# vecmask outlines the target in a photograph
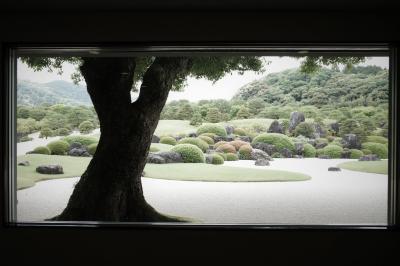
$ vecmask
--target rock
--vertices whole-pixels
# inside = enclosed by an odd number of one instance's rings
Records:
[[[206,154],[205,157],[205,162],[208,164],[212,164],[212,160],[213,156],[210,154]]]
[[[43,174],[64,174],[63,169],[61,165],[41,165],[36,168],[36,172]]]
[[[230,125],[229,125],[225,126],[225,127],[227,134],[228,135],[229,135],[233,134],[234,130],[234,127]]]
[[[321,159],[331,159],[329,155],[319,155],[318,158]]]
[[[285,148],[283,148],[281,152],[281,155],[285,158],[290,158],[292,157],[292,153],[289,149]]]
[[[327,133],[325,129],[324,130],[320,124],[314,124],[315,133],[314,134],[315,138],[322,138],[326,137],[326,133]]]
[[[219,142],[220,141],[225,141],[225,138],[221,136],[214,136],[213,138],[215,143]]]
[[[154,135],[153,134],[151,143],[159,143],[160,139],[158,136]]]
[[[250,145],[255,149],[259,149],[265,152],[270,155],[274,154],[277,151],[275,145],[264,143],[255,143]]]
[[[30,166],[30,165],[29,161],[22,161],[17,164],[20,166]]]
[[[301,112],[295,111],[290,114],[289,126],[288,128],[289,132],[293,131],[299,123],[304,122],[305,120],[304,114]]]
[[[348,149],[344,149],[341,154],[341,158],[345,159],[349,159],[351,155],[351,151]]]
[[[255,165],[258,166],[269,166],[270,164],[268,160],[264,159],[258,159],[255,161]]]
[[[297,143],[293,144],[295,145],[295,154],[298,155],[303,155],[304,151],[304,144],[302,143]]]
[[[163,152],[159,152],[155,154],[161,157],[165,160],[165,163],[183,163],[183,160],[180,154],[176,152],[170,151],[165,151]]]
[[[328,145],[328,143],[323,142],[321,143],[316,143],[315,146],[316,149],[321,149]]]
[[[188,137],[197,137],[197,133],[193,132],[192,132],[188,134]]]
[[[160,164],[164,164],[166,163],[165,159],[157,154],[153,153],[149,153],[148,157],[147,158],[147,163]]]
[[[343,148],[356,149],[361,149],[361,143],[358,138],[357,135],[353,134],[345,134],[342,138],[341,144],[343,145]]]
[[[375,154],[368,154],[370,155],[365,155],[360,157],[359,160],[360,161],[378,161],[381,159]]]
[[[70,156],[83,157],[90,157],[90,155],[86,149],[84,148],[74,148],[72,149],[68,152],[69,157]]]
[[[182,136],[175,136],[174,139],[175,137],[176,141],[178,141],[182,139],[183,138],[185,137]]]
[[[315,147],[316,146],[316,142],[315,139],[310,139],[306,142],[309,144]]]
[[[265,151],[258,149],[252,149],[251,154],[251,159],[254,160],[260,160],[258,159],[268,160],[268,161],[272,159]]]
[[[250,142],[252,141],[251,137],[247,136],[238,136],[237,138],[243,141],[251,143]]]
[[[342,170],[338,167],[330,167],[329,166],[328,171],[340,171]]]
[[[227,142],[235,140],[235,136],[233,135],[229,135],[226,137],[226,141],[229,141]]]
[[[72,142],[69,147],[68,150],[69,151],[71,151],[72,149],[79,148],[77,149],[85,148],[81,143],[77,142]]]
[[[332,122],[329,126],[332,131],[336,133],[334,134],[338,134],[339,132],[340,126],[339,128],[339,123],[335,122],[333,124]]]
[[[267,132],[270,133],[278,133],[283,134],[283,129],[282,125],[277,121],[279,120],[274,120],[271,124]]]
[[[292,158],[301,159],[305,158],[301,155],[293,155]]]

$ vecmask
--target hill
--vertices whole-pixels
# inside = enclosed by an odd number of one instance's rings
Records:
[[[92,105],[90,98],[85,87],[73,84],[69,82],[60,80],[54,81],[47,83],[37,83],[24,80],[19,80],[17,84],[17,102],[18,106],[36,106],[44,103],[52,105],[61,103],[69,105]]]

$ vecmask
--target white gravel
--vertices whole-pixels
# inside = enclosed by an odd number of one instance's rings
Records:
[[[270,166],[254,166],[254,161],[248,161],[226,162],[225,165],[263,169],[277,169],[300,172],[312,176],[312,180],[295,182],[209,182],[173,181],[143,178],[143,187],[146,199],[154,207],[161,212],[173,215],[190,217],[204,223],[249,223],[284,224],[334,224],[383,225],[387,224],[387,202],[388,180],[387,175],[374,174],[343,170],[339,172],[328,172],[327,168],[348,160],[340,159],[328,160],[312,158],[308,159],[275,159]],[[38,221],[58,214],[65,207],[69,197],[78,178],[71,178],[38,182],[34,187],[18,191],[18,221]]]

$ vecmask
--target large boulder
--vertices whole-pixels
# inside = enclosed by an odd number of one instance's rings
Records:
[[[228,135],[229,135],[233,134],[234,130],[234,127],[230,125],[229,125],[225,126],[225,127],[227,134]]]
[[[291,132],[295,129],[298,124],[305,121],[305,117],[303,113],[301,112],[295,111],[290,114],[289,126],[288,128],[289,132]]]
[[[74,148],[69,151],[68,150],[68,154],[69,156],[84,157],[90,157],[90,155],[87,150],[83,147],[81,148]]]
[[[198,136],[196,132],[192,132],[188,134],[188,137],[197,137]]]
[[[22,161],[18,163],[18,166],[30,166],[30,165],[29,161]]]
[[[316,149],[321,149],[327,146],[329,144],[325,142],[319,142],[321,143],[316,143],[315,146]]]
[[[335,122],[333,124],[332,122],[329,126],[332,131],[337,135],[339,132],[340,126],[339,128],[339,123]]]
[[[314,124],[314,130],[315,128],[314,137],[317,138],[322,138],[326,137],[327,132],[326,131],[320,124]]]
[[[36,172],[40,173],[41,174],[64,174],[63,169],[61,165],[41,165],[36,168]]]
[[[218,135],[213,137],[215,143],[219,142],[220,141],[224,141],[227,139],[225,137],[219,136]]]
[[[344,159],[350,159],[351,155],[351,151],[349,149],[345,148],[345,150],[344,148],[341,154],[341,158]]]
[[[281,155],[285,158],[292,158],[292,153],[289,149],[285,148],[284,147],[281,151]]]
[[[304,144],[299,142],[295,143],[294,142],[295,148],[295,154],[298,155],[303,155],[304,151]]]
[[[361,149],[361,143],[357,135],[353,134],[345,134],[342,138],[341,144],[343,145],[343,148],[354,149]]]
[[[310,139],[306,141],[308,142],[307,143],[315,147],[316,145],[316,140],[314,139]]]
[[[330,167],[329,166],[328,171],[341,171],[341,168],[337,167]]]
[[[368,154],[370,155],[365,155],[360,157],[359,160],[360,161],[378,161],[381,159],[375,154]]]
[[[79,149],[84,148],[84,144],[83,146],[81,143],[77,142],[72,142],[69,146],[68,151],[72,151],[71,150],[76,148]]]
[[[266,160],[272,160],[272,159],[265,151],[258,149],[252,149],[251,154],[251,159],[253,160],[257,160],[261,159]]]
[[[149,153],[147,159],[147,163],[160,164],[164,164],[166,163],[165,159],[157,154],[153,153]]]
[[[155,143],[159,143],[160,139],[158,136],[154,135],[152,137],[152,141],[150,142]]]
[[[255,161],[255,165],[258,166],[269,166],[270,164],[268,160],[264,159],[258,159]]]
[[[277,121],[279,120],[274,120],[271,124],[267,132],[270,133],[277,133],[284,134],[282,125]]]
[[[258,142],[260,143],[255,143],[250,145],[255,149],[259,149],[265,152],[270,155],[271,155],[278,151],[277,150],[275,146],[275,145],[264,143]]]
[[[164,159],[166,163],[183,163],[183,159],[179,153],[171,151],[163,151],[165,152],[160,152],[156,153],[156,154]]]
[[[318,158],[321,159],[330,159],[332,158],[328,155],[319,155]]]

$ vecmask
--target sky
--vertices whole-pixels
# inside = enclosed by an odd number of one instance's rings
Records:
[[[225,77],[214,83],[205,79],[200,79],[188,78],[187,85],[182,92],[170,92],[167,102],[175,100],[185,99],[194,102],[204,99],[224,99],[229,100],[235,95],[242,86],[255,80],[263,77],[271,73],[279,72],[288,69],[299,67],[301,60],[289,57],[265,57],[266,61],[269,61],[269,64],[265,66],[265,72],[259,74],[249,71],[241,75],[235,72],[227,75]],[[26,80],[39,83],[45,83],[56,80],[63,80],[71,82],[71,74],[75,72],[75,66],[68,63],[63,63],[63,74],[59,76],[56,72],[50,73],[47,70],[36,72],[31,69],[25,64],[18,60],[17,71],[17,76],[19,80]],[[366,60],[367,61],[359,65],[376,65],[387,69],[389,65],[389,57],[371,57]],[[83,81],[81,85],[85,85]]]

